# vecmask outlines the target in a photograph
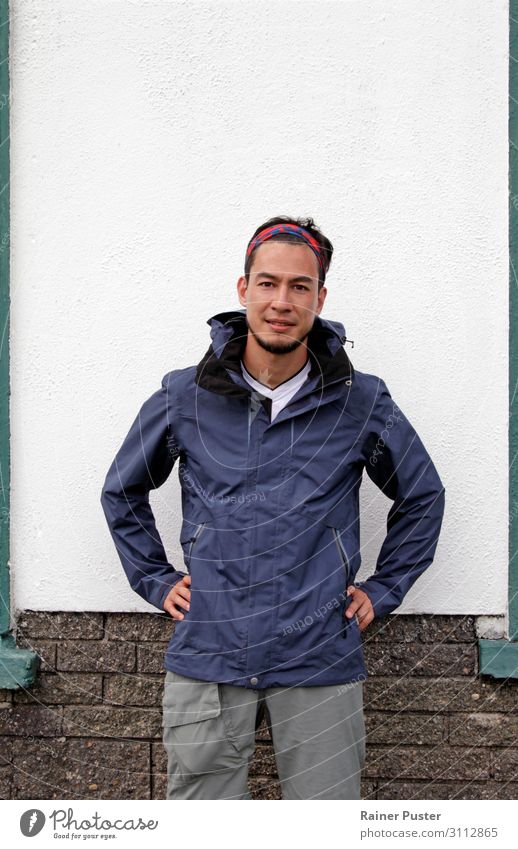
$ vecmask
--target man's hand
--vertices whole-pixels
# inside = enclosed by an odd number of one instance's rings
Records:
[[[171,616],[174,620],[183,620],[184,614],[178,610],[176,606],[180,607],[188,611],[190,608],[190,591],[189,586],[191,582],[191,575],[186,575],[174,585],[163,603],[163,607]]]
[[[352,596],[353,600],[349,604],[344,615],[350,620],[356,613],[360,631],[362,631],[372,622],[375,617],[373,606],[368,595],[358,587],[351,585],[347,588],[347,595]]]

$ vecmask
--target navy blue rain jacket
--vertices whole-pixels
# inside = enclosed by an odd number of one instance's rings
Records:
[[[107,474],[100,499],[125,574],[135,592],[166,615],[162,604],[173,586],[186,573],[168,562],[149,501],[149,491],[164,484],[177,460],[183,516],[180,541],[191,582],[191,608],[175,626],[165,657],[165,668],[192,677],[253,688],[339,684],[367,677],[358,621],[344,619],[345,589],[353,581],[368,594],[378,617],[395,610],[411,586],[433,561],[443,519],[445,488],[421,440],[379,377],[355,370],[343,346],[346,339],[343,324],[316,316],[307,344],[312,365],[308,378],[272,422],[271,400],[254,391],[243,378],[240,363],[247,337],[245,310],[223,312],[209,319],[212,342],[199,364],[171,371],[163,377],[161,387],[143,404]],[[388,512],[386,532],[374,573],[363,582],[354,581],[361,563],[360,544],[359,492],[364,470],[392,502]]]

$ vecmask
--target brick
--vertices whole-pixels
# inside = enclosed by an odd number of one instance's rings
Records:
[[[157,709],[131,708],[116,708],[107,706],[93,707],[86,707],[64,706],[63,727],[65,735],[72,737],[96,737],[137,738],[162,738],[161,712]]]
[[[499,750],[492,752],[493,775],[496,780],[505,781],[514,781],[518,782],[518,748],[515,749]],[[518,743],[516,740],[515,745]]]
[[[164,668],[165,646],[161,643],[148,643],[137,645],[137,670],[146,673],[164,673],[165,667]]]
[[[470,749],[442,744],[432,747],[397,746],[384,748],[377,746],[368,747],[364,773],[365,778],[397,778],[447,780],[464,779],[480,781],[489,777],[489,759],[487,749]]]
[[[456,799],[461,800],[518,799],[518,783],[501,783],[489,780],[489,781],[426,782],[409,782],[393,781],[379,784],[378,793],[378,799],[419,800],[441,800]]]
[[[164,746],[162,742],[151,742],[151,768],[153,773],[167,773],[167,754]]]
[[[277,777],[277,770],[273,747],[259,744],[256,746],[254,754],[250,762],[249,773],[250,776],[266,776]]]
[[[367,734],[367,744],[394,744],[410,742],[414,745],[429,745],[441,742],[444,738],[444,717],[435,715],[417,714],[412,713],[394,714],[379,711],[375,712],[365,712],[365,722]]]
[[[12,749],[13,741],[12,737],[1,736],[1,731],[0,734],[0,765],[4,766],[12,761]],[[1,722],[2,711],[0,711],[0,724]]]
[[[61,640],[66,639],[97,640],[103,638],[103,614],[94,612],[59,612],[25,611],[19,615],[16,630],[17,635],[32,638],[41,638]]]
[[[110,672],[133,672],[135,668],[135,646],[130,644],[102,641],[65,641],[58,645],[57,662],[58,671],[85,672],[89,671]]]
[[[408,782],[400,781],[393,779],[387,781],[382,779],[378,781],[377,799],[406,800],[425,800],[430,799],[434,800],[447,799],[451,798],[452,787],[458,789],[464,786],[463,782],[420,781]]]
[[[32,705],[14,705],[13,707],[0,712],[0,735],[29,737],[38,736],[53,736],[61,733],[62,721],[62,707],[44,707]]]
[[[167,774],[155,773],[152,776],[151,799],[156,800],[165,800],[167,797],[167,780],[168,782]]]
[[[86,704],[102,702],[102,674],[72,673],[41,673],[29,690],[19,690],[14,693],[14,703],[29,703],[33,702],[56,705],[77,703]]]
[[[156,706],[161,708],[164,685],[164,674],[153,676],[134,673],[130,675],[124,675],[120,674],[106,675],[104,681],[104,693],[105,703],[116,706]]]
[[[444,644],[430,644],[422,645],[397,643],[393,644],[385,644],[381,642],[370,642],[364,645],[365,658],[367,669],[369,675],[396,675],[403,674],[407,676],[451,676],[474,675],[477,667],[477,651],[476,646],[461,644],[450,645]]]
[[[518,744],[518,717],[514,716],[509,717],[500,713],[475,713],[452,718],[450,724],[449,742],[453,745],[488,746],[512,746]]]
[[[366,709],[405,711],[456,712],[460,711],[477,712],[489,711],[518,712],[518,681],[509,680],[504,682],[493,679],[484,680],[466,677],[437,679],[410,677],[394,678],[382,676],[370,676],[364,684],[364,705]]]
[[[363,800],[375,800],[377,797],[377,782],[367,779],[362,778],[361,782],[360,797]]]
[[[514,800],[518,799],[518,783],[489,781],[486,783],[481,783],[478,787],[476,783],[470,784],[463,788],[462,793],[458,798],[467,799],[481,799]]]
[[[60,738],[49,741],[39,741],[28,746],[18,745],[22,742],[17,740],[16,769],[13,775],[13,798],[38,799],[85,798],[92,799],[150,799],[149,756],[149,744],[129,741],[83,740],[68,740]]]
[[[11,799],[12,771],[13,771],[11,766],[0,766],[0,800],[7,800]]]
[[[26,648],[36,652],[39,658],[38,669],[39,672],[56,670],[56,656],[57,644],[49,640],[38,638],[19,636],[17,639],[17,643],[20,648]]]
[[[262,777],[256,776],[258,777],[251,777],[248,784],[250,794],[253,800],[282,800],[282,792],[280,783],[269,778]]]
[[[15,739],[13,745],[13,756],[14,764],[12,788],[12,795],[14,799],[21,798],[66,798],[67,792],[65,773],[66,769],[66,738],[62,737],[42,738],[35,740]]]
[[[157,612],[157,614],[151,613],[108,613],[106,619],[106,635],[109,640],[131,641],[136,643],[145,642],[159,642],[168,643],[171,638],[174,628],[172,618],[168,615],[164,615]]]
[[[475,643],[477,639],[475,617],[471,616],[461,616],[426,614],[415,615],[397,614],[374,620],[365,631],[363,635],[366,640],[373,641],[415,643]]]

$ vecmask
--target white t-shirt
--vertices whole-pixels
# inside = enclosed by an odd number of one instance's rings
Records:
[[[264,397],[270,398],[272,402],[271,421],[273,421],[276,416],[285,406],[306,380],[311,367],[311,361],[309,357],[303,367],[294,375],[273,389],[272,389],[256,380],[246,369],[241,360],[241,367],[243,376],[246,380],[258,394]]]

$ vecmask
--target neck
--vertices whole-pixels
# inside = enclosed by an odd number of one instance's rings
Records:
[[[257,380],[272,389],[284,382],[301,370],[308,358],[308,350],[304,341],[296,349],[286,354],[278,354],[266,350],[259,345],[253,336],[249,331],[246,345],[242,357],[243,363],[248,372]]]

